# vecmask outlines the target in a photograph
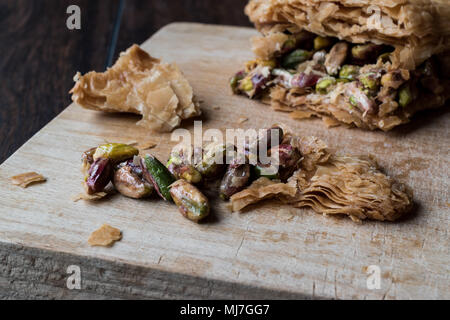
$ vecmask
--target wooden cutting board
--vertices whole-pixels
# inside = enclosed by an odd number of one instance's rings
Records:
[[[320,120],[293,121],[287,114],[272,112],[269,107],[231,94],[228,87],[228,78],[252,57],[248,39],[257,33],[252,29],[196,24],[177,23],[165,27],[144,44],[143,48],[153,55],[178,64],[189,80],[202,103],[204,128],[263,128],[275,123],[287,123],[298,135],[315,135],[326,141],[330,147],[348,154],[374,154],[387,172],[413,188],[415,192],[416,210],[407,218],[396,223],[366,222],[360,225],[347,218],[325,217],[312,211],[268,203],[241,214],[231,214],[224,203],[213,199],[213,218],[202,224],[195,224],[183,218],[175,206],[156,199],[137,201],[118,196],[97,203],[73,202],[71,197],[81,192],[80,154],[85,150],[107,141],[124,142],[153,140],[159,145],[151,152],[165,161],[174,142],[170,142],[170,134],[156,135],[134,125],[140,119],[132,115],[113,115],[87,111],[75,105],[70,106],[29,141],[0,167],[0,260],[3,267],[0,280],[0,296],[58,298],[348,298],[370,299],[450,298],[449,211],[449,134],[450,118],[446,109],[416,116],[412,124],[388,133],[341,128],[326,129]],[[111,248],[91,248],[87,242],[88,236],[105,222],[123,230],[123,240]],[[38,171],[48,178],[47,183],[33,186],[25,190],[10,184],[9,177],[28,171]],[[66,290],[67,268],[70,264],[81,266],[82,290]],[[378,266],[380,271],[380,290],[367,288],[370,266]],[[248,122],[238,124],[240,117],[248,117]],[[192,121],[185,124],[192,130]]]

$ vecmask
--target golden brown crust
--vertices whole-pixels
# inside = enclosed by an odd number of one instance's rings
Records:
[[[169,132],[180,125],[181,121],[201,114],[198,104],[195,102],[192,88],[176,65],[165,64],[152,57],[138,46],[134,45],[123,53],[113,67],[102,73],[90,72],[82,77],[79,73],[75,78],[76,83],[72,91],[72,100],[84,108],[108,112],[124,112],[140,114],[144,117],[138,124],[154,131]]]
[[[450,4],[445,0],[324,0],[251,0],[247,6],[245,11],[257,28],[265,34],[275,31],[280,31],[280,26],[306,30],[319,35],[336,37],[354,43],[373,42],[379,44],[388,44],[394,46],[396,50],[392,57],[394,66],[412,70],[432,56],[450,49]]]

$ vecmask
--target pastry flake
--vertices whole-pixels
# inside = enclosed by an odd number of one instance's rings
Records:
[[[283,196],[294,197],[296,194],[297,190],[294,186],[286,184],[279,182],[272,181],[263,177],[253,182],[247,189],[246,189],[230,197],[232,211],[236,212],[241,210],[249,205],[257,203],[263,200],[270,199],[275,197],[285,195]]]
[[[142,120],[137,124],[154,131],[161,132],[170,132],[180,125],[183,120],[201,115],[199,104],[195,100],[193,90],[189,83],[175,64],[166,64],[152,57],[137,45],[134,45],[122,54],[115,65],[103,73],[90,72],[85,75],[77,74],[75,78],[76,83],[72,91],[72,100],[83,108],[108,112],[122,112],[133,113],[142,115]]]
[[[32,184],[45,182],[47,179],[41,175],[35,172],[28,172],[30,173],[26,173],[11,177],[11,181],[13,185],[19,186],[22,188],[26,188],[30,186]]]
[[[98,201],[104,198],[109,194],[105,192],[100,192],[98,193],[97,193],[90,195],[86,193],[81,193],[73,197],[72,196],[72,201],[75,202],[77,202],[81,200],[90,201]]]
[[[104,224],[101,228],[93,232],[88,240],[89,245],[94,246],[111,247],[116,241],[120,241],[122,238],[122,234],[120,230],[111,226],[107,224]]]

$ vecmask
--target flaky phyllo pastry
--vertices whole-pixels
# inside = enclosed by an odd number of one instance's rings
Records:
[[[163,63],[159,60],[152,57],[138,46],[134,45],[122,54],[115,65],[103,73],[91,72],[82,76],[78,73],[75,77],[76,84],[72,90],[72,100],[84,108],[109,112],[123,112],[139,114],[143,117],[138,124],[154,131],[169,132],[179,126],[182,120],[197,116],[201,114],[198,103],[194,99],[193,89],[176,65]]]
[[[297,137],[287,133],[281,145],[289,144],[303,155],[297,169],[286,183],[262,177],[254,182],[250,187],[230,197],[232,211],[239,211],[252,204],[271,198],[276,198],[295,207],[309,207],[319,213],[326,215],[347,215],[354,221],[358,222],[365,219],[384,221],[394,221],[410,211],[413,206],[412,191],[407,187],[384,174],[372,157],[359,157],[334,154],[323,141],[313,137]]]
[[[413,114],[421,110],[442,106],[450,96],[450,10],[450,2],[446,0],[327,0],[251,0],[246,8],[246,13],[262,35],[252,39],[253,50],[256,56],[255,60],[247,62],[246,67],[231,79],[233,92],[270,103],[274,110],[289,112],[293,118],[301,119],[314,116],[321,117],[328,126],[343,124],[369,129],[389,130],[398,125],[408,122]]]

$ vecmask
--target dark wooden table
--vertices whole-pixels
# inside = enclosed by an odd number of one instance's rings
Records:
[[[73,75],[78,71],[83,73],[91,70],[102,71],[117,58],[118,53],[135,43],[141,43],[166,24],[177,21],[186,21],[221,24],[251,26],[243,12],[246,0],[174,0],[154,1],[132,0],[0,0],[0,7],[0,100],[0,164],[67,106],[71,102],[68,92],[73,85]],[[69,30],[66,26],[66,21],[69,16],[66,12],[68,6],[74,4],[80,6],[82,23],[81,30]]]

